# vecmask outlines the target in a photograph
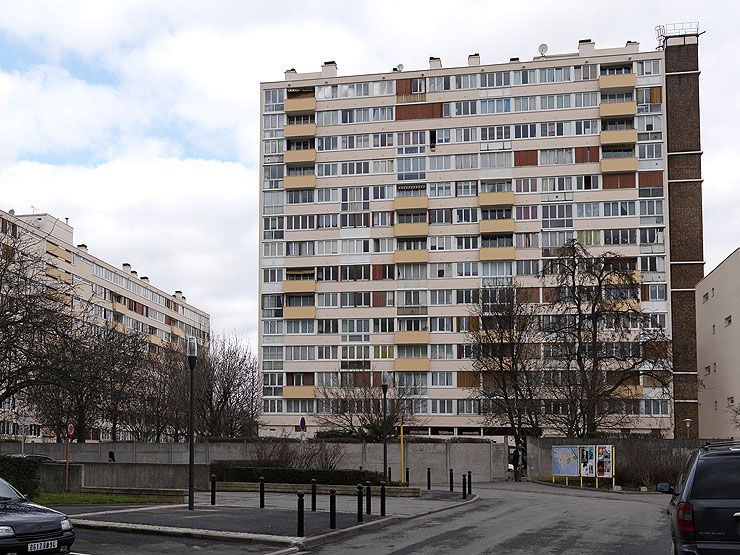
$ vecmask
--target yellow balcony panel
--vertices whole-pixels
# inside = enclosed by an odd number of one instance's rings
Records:
[[[600,136],[600,142],[602,145],[615,144],[633,144],[637,142],[637,130],[633,129],[629,129],[627,130],[611,130],[601,131]]]
[[[112,310],[115,312],[119,313],[124,314],[128,312],[128,307],[124,304],[113,301],[112,304]]]
[[[514,232],[515,224],[513,219],[497,219],[495,220],[480,220],[479,224],[480,232],[483,233],[509,233]]]
[[[122,333],[126,332],[126,327],[120,322],[114,322],[112,325],[113,330],[118,331],[116,332]]]
[[[428,371],[430,367],[430,362],[428,358],[422,359],[395,359],[394,364],[394,371]]]
[[[425,249],[420,250],[411,250],[395,251],[394,260],[395,258],[395,263],[425,263],[429,261],[429,252]]]
[[[309,112],[314,112],[316,108],[316,102],[315,97],[311,96],[305,96],[307,97],[291,98],[284,100],[284,109],[286,113]]]
[[[396,197],[394,200],[394,210],[423,209],[428,209],[428,196],[413,196],[411,197]]]
[[[300,399],[315,398],[315,386],[283,386],[283,398],[296,399]]]
[[[290,150],[284,152],[284,161],[286,164],[297,163],[312,163],[316,161],[316,153],[315,149],[306,149],[302,150]]]
[[[292,125],[285,125],[284,130],[284,134],[285,138],[293,138],[310,137],[314,137],[316,133],[316,124],[294,124]]]
[[[47,242],[46,249],[47,253],[51,254],[68,262],[72,263],[73,259],[73,255],[68,251],[56,245]]]
[[[513,205],[514,201],[514,191],[508,192],[499,192],[479,193],[479,206],[490,206]]]
[[[177,326],[173,325],[171,327],[171,333],[179,337],[184,337],[185,335],[183,330]]]
[[[624,102],[604,103],[600,104],[599,108],[600,116],[603,117],[630,116],[635,116],[637,111],[636,101],[631,101],[629,102]]]
[[[311,319],[315,318],[316,314],[316,306],[306,306],[304,307],[284,307],[283,312],[283,317],[286,319]]]
[[[429,331],[407,331],[405,332],[401,331],[396,333],[395,331],[394,340],[396,344],[428,344],[429,342],[430,335]]]
[[[148,337],[149,343],[160,346],[162,345],[162,341],[159,337],[159,336],[152,334],[151,333]]]
[[[52,266],[46,266],[46,274],[50,277],[57,280],[70,284],[72,283],[72,274],[63,270]]]
[[[300,176],[286,176],[284,179],[284,185],[285,189],[293,189],[316,188],[316,179],[315,175],[302,175]]]
[[[600,89],[634,89],[636,85],[636,74],[630,72],[629,74],[603,75],[599,77],[599,85]]]
[[[601,173],[619,173],[636,172],[638,168],[638,161],[636,157],[630,157],[628,158],[620,158],[602,159],[601,164]]]
[[[513,260],[515,257],[515,247],[501,247],[497,248],[480,248],[480,260],[484,261],[497,260]]]
[[[615,388],[615,396],[631,399],[639,398],[643,398],[644,392],[643,387],[638,385],[623,385]]]
[[[404,223],[400,224],[395,224],[394,229],[394,233],[396,237],[424,237],[428,236],[428,223]]]
[[[316,290],[316,280],[287,280],[283,282],[283,293],[314,293]]]

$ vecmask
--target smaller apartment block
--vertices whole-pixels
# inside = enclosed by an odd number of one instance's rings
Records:
[[[12,210],[8,212],[0,211],[1,234],[26,236],[31,239],[25,242],[44,258],[44,271],[51,278],[69,284],[74,284],[78,297],[92,302],[94,312],[101,322],[109,322],[121,331],[130,330],[148,335],[150,344],[156,347],[172,344],[183,344],[187,336],[195,336],[200,344],[205,344],[209,341],[210,329],[210,319],[208,314],[188,303],[180,290],[171,295],[152,285],[148,277],[140,276],[127,262],[118,268],[90,254],[85,244],[73,245],[73,227],[46,213],[17,215]],[[15,436],[18,432],[18,424],[14,421],[15,400],[8,400],[0,409],[4,415],[0,414],[0,437]],[[41,435],[40,427],[33,425],[31,437]]]
[[[740,437],[740,428],[733,421],[734,411],[740,407],[740,321],[740,248],[736,250],[698,284],[696,290],[697,322],[697,366],[699,373],[699,434],[702,439]]]

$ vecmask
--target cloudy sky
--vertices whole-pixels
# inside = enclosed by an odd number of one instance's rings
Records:
[[[340,74],[380,72],[402,63],[409,69],[427,67],[428,56],[440,56],[445,66],[466,65],[468,53],[479,52],[483,63],[498,63],[517,55],[525,60],[536,55],[539,43],[548,43],[551,53],[575,51],[578,39],[591,38],[601,47],[622,46],[626,40],[640,41],[643,51],[656,48],[654,25],[696,20],[707,33],[701,37],[701,86],[706,270],[713,268],[740,243],[740,172],[732,169],[737,158],[736,132],[740,125],[737,100],[740,83],[740,5],[735,2],[629,1],[601,4],[592,2],[362,1],[123,0],[3,1],[0,5],[0,209],[25,213],[35,209],[71,219],[77,243],[87,243],[92,253],[116,265],[126,262],[166,291],[182,289],[192,303],[210,312],[216,329],[239,332],[252,340],[256,337],[257,303],[257,237],[259,81],[281,80],[285,68],[316,72],[324,60],[337,60]]]

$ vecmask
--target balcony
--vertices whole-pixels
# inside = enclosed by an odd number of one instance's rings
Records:
[[[395,263],[425,263],[429,261],[429,251],[426,249],[421,249],[419,250],[409,250],[395,251],[394,257]]]
[[[603,75],[599,77],[599,89],[634,89],[636,86],[636,74],[630,72],[629,74]]]
[[[314,137],[316,133],[316,125],[312,123],[310,124],[301,124],[285,125],[284,130],[284,134],[285,138],[291,138]]]
[[[394,342],[397,344],[428,344],[429,342],[430,335],[429,331],[408,331],[404,332],[400,331],[394,333]]]
[[[301,175],[299,176],[286,176],[284,179],[284,189],[295,189],[316,188],[316,175]]]
[[[635,157],[631,157],[627,158],[621,158],[601,159],[601,173],[625,173],[636,172],[638,169],[638,159]]]
[[[121,314],[125,314],[128,312],[128,308],[125,304],[114,301],[112,303],[112,309],[113,311]]]
[[[513,260],[515,257],[515,248],[513,247],[480,248],[480,261],[503,260]]]
[[[633,129],[629,129],[625,130],[605,130],[600,132],[600,142],[602,145],[617,144],[633,144],[637,142],[637,130]]]
[[[315,386],[284,386],[282,396],[287,399],[300,399],[315,398]]]
[[[316,280],[284,280],[283,283],[283,293],[314,293],[316,290]]]
[[[430,367],[430,360],[427,358],[419,359],[395,359],[394,364],[394,371],[429,371]]]
[[[497,219],[495,220],[480,220],[479,227],[481,233],[513,233],[515,228],[515,223],[513,219]]]
[[[479,193],[479,206],[491,206],[514,205],[514,191],[508,191],[506,192],[499,192]]]
[[[315,149],[306,149],[302,150],[290,150],[284,152],[284,161],[286,164],[297,163],[315,163],[316,159],[316,153]]]
[[[184,331],[180,328],[174,325],[171,326],[171,334],[179,337],[185,337]]]
[[[637,112],[637,107],[636,102],[632,101],[624,102],[603,103],[599,105],[599,112],[601,117],[635,116]]]
[[[50,265],[46,267],[45,273],[52,278],[66,283],[71,284],[73,280],[71,273],[65,271]]]
[[[314,96],[304,96],[306,97],[289,98],[284,101],[284,111],[287,113],[308,113],[316,111],[316,100]]]
[[[394,233],[396,237],[427,237],[429,225],[425,222],[420,223],[409,223],[395,224],[394,229]]]
[[[394,200],[394,210],[428,209],[428,202],[429,200],[427,196],[413,196],[409,197],[396,197]]]
[[[292,307],[286,306],[283,310],[283,319],[314,319],[316,316],[316,306],[308,306]]]
[[[162,344],[162,340],[158,336],[153,334],[149,334],[148,339],[149,343],[159,346],[163,345]]]
[[[72,253],[56,245],[47,242],[46,249],[47,253],[51,254],[68,262],[71,263],[73,262],[73,257]]]

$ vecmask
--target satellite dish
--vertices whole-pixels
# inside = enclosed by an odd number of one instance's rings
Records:
[[[543,43],[538,48],[538,50],[541,56],[545,56],[548,50],[548,48],[547,44]]]
[[[398,64],[396,68],[398,72],[403,71],[404,67],[403,64]]]

